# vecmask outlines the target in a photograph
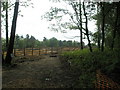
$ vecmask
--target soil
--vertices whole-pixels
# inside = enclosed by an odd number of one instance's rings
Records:
[[[72,87],[74,81],[73,76],[72,76],[69,68],[64,67],[64,66],[61,62],[59,58],[54,56],[55,57],[51,57],[48,55],[43,55],[45,56],[28,57],[18,57],[14,58],[13,62],[14,64],[10,67],[3,67],[2,76],[3,81],[2,84],[3,88],[68,88]]]

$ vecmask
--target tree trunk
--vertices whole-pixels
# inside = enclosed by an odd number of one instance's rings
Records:
[[[0,62],[3,62],[2,61],[2,44],[1,39],[2,41],[1,36],[1,0],[0,1]],[[2,67],[1,66],[3,65],[0,65],[0,70]],[[1,64],[3,63],[0,63]]]
[[[101,40],[100,36],[101,32],[100,34],[100,25],[98,25],[98,48],[100,51],[100,38]]]
[[[6,1],[6,50],[8,47],[8,1]]]
[[[100,26],[101,26],[97,20],[97,22],[98,34],[98,48],[100,51],[100,44],[101,36],[100,38],[101,34],[100,31]],[[97,14],[99,14],[99,3],[97,3]],[[99,16],[98,17],[99,19]]]
[[[82,30],[80,30],[80,40],[81,50],[83,50],[83,42],[82,37],[83,39],[82,34]]]
[[[7,64],[11,64],[11,60],[12,60],[11,54],[13,53],[14,41],[15,37],[16,27],[17,18],[18,14],[19,2],[20,1],[16,0],[15,4],[14,13],[12,24],[11,31],[10,39],[9,44],[7,51],[7,54],[5,60],[6,65]]]
[[[80,31],[80,47],[82,51],[83,47],[83,45],[82,41],[83,43],[82,30],[82,15],[81,11],[82,13],[81,6],[81,0],[79,0],[79,8],[80,9],[75,8],[78,7],[73,4],[71,4],[73,8],[74,12],[75,11],[77,23],[79,23],[77,25]],[[79,13],[78,11],[79,10]]]
[[[1,0],[0,1],[0,89],[2,89],[2,43],[1,40],[2,42],[1,35]]]
[[[118,16],[119,14],[118,19],[118,24],[117,29],[118,27],[117,32],[117,33],[120,37],[120,2],[118,2],[118,10],[119,8],[118,12]]]
[[[89,37],[88,25],[88,21],[85,9],[85,5],[83,1],[83,9],[86,22],[85,23],[86,30],[86,34],[88,42],[88,47],[89,45],[90,52],[92,52],[92,48]]]
[[[113,32],[113,36],[111,46],[112,51],[114,47],[114,44],[116,36],[116,32],[118,28],[117,29],[118,25],[118,22],[119,10],[120,7],[118,3],[115,4],[117,4],[116,13],[116,17],[114,27]]]
[[[81,1],[79,0],[79,6],[80,16],[79,14],[80,18],[80,29],[81,27],[80,32],[80,39],[81,45],[81,49],[83,49],[83,42],[82,44],[83,40],[82,29],[82,14],[81,5]]]
[[[102,14],[102,40],[101,49],[102,53],[104,51],[104,47],[105,37],[104,26],[105,28],[105,17],[104,6],[104,2],[101,2]]]

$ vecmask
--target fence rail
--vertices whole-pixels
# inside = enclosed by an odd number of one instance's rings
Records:
[[[56,54],[60,53],[64,51],[71,51],[78,50],[81,48],[75,47],[56,47],[58,48],[53,47],[49,47],[47,48],[30,48],[18,49],[14,49],[13,51],[13,55],[16,56],[36,56],[50,54]],[[4,56],[6,56],[6,52],[4,52]]]

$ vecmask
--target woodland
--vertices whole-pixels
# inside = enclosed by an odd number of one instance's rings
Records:
[[[53,20],[59,21],[55,24],[51,24],[49,28],[53,30],[54,31],[59,31],[63,34],[67,28],[67,32],[69,32],[69,30],[76,30],[80,31],[79,36],[74,36],[80,38],[79,42],[74,40],[75,41],[68,40],[70,41],[64,40],[65,41],[59,40],[58,40],[54,37],[47,39],[45,36],[42,41],[37,40],[34,36],[30,36],[28,33],[25,37],[16,34],[16,25],[20,3],[19,0],[15,0],[17,1],[13,4],[6,2],[1,2],[1,12],[5,12],[6,13],[0,15],[4,18],[6,35],[6,38],[0,38],[2,42],[2,49],[0,50],[6,51],[6,56],[3,56],[6,58],[2,58],[3,68],[9,68],[13,65],[12,61],[16,57],[12,57],[11,54],[12,54],[14,49],[31,48],[62,47],[78,47],[79,49],[80,50],[68,51],[64,51],[60,53],[59,52],[57,57],[58,57],[60,61],[59,63],[60,63],[64,66],[64,70],[66,67],[68,71],[70,70],[69,74],[71,78],[67,81],[72,83],[69,84],[71,85],[66,86],[65,87],[63,83],[63,87],[55,84],[56,85],[51,88],[55,88],[55,86],[58,88],[90,88],[95,88],[96,79],[96,73],[98,74],[99,71],[103,73],[113,81],[117,83],[119,88],[120,80],[120,26],[120,2],[116,2],[115,0],[103,1],[86,1],[81,2],[81,0],[50,0],[50,2],[56,3],[65,2],[68,6],[72,8],[72,10],[55,7],[51,7],[49,11],[45,13],[42,17],[42,19],[46,19],[49,23]],[[8,12],[9,8],[14,6],[13,18],[12,22],[10,38],[8,35]],[[96,30],[93,32],[88,28],[89,21],[95,21]],[[69,20],[68,22],[63,20],[65,15],[69,16]],[[23,6],[30,6],[25,3],[24,2]],[[87,44],[86,46],[84,40],[87,40]],[[63,81],[65,80],[61,81],[67,84],[68,83]],[[33,59],[37,58],[37,55],[35,58],[31,58]],[[100,88],[102,87],[98,87],[99,85],[96,88]],[[2,56],[4,55],[1,52]],[[49,89],[49,85],[47,85],[48,87]],[[113,88],[115,88],[114,85]],[[4,73],[3,76],[4,78]]]

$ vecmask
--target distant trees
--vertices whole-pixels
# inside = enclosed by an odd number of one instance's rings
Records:
[[[83,43],[83,39],[87,39],[88,41],[88,46],[90,50],[91,53],[92,51],[91,41],[90,36],[91,38],[90,32],[88,26],[88,21],[90,18],[93,10],[92,9],[95,9],[94,5],[92,3],[92,7],[88,6],[91,4],[89,2],[85,2],[81,3],[83,1],[79,0],[75,1],[76,0],[64,0],[62,1],[66,2],[66,6],[67,5],[70,7],[66,9],[63,8],[53,7],[52,7],[49,12],[47,12],[44,16],[45,19],[46,17],[48,21],[57,20],[55,21],[60,20],[57,23],[57,25],[53,24],[52,23],[52,28],[53,30],[57,30],[57,31],[62,29],[62,30],[66,29],[73,30],[79,30],[80,32],[79,36],[80,38],[80,47],[82,51],[83,48],[84,47],[82,41]],[[69,17],[69,20],[68,21],[64,21],[62,20],[66,15],[68,19]],[[56,29],[56,26],[58,26],[60,27]],[[91,10],[91,11],[90,13],[89,10],[90,8]],[[69,32],[68,30],[65,31]],[[85,37],[82,36],[84,35]],[[62,0],[60,0],[61,2]],[[62,15],[63,14],[65,15]]]
[[[20,35],[16,34],[15,39],[14,48],[24,48],[25,46],[23,36],[18,36]]]
[[[50,47],[58,47],[58,40],[54,37],[50,39],[49,38],[49,43]]]
[[[20,35],[16,34],[15,39],[14,48],[18,49],[29,48],[35,48],[50,47],[77,47],[81,44],[79,42],[75,41],[68,40],[68,41],[65,40],[61,41],[63,40],[58,40],[54,37],[53,37],[49,39],[48,40],[45,36],[43,39],[43,41],[41,41],[37,40],[34,36],[29,36],[29,34],[27,34],[25,38],[22,36],[18,36]],[[2,46],[4,52],[5,50],[5,39],[2,38],[2,44],[3,48]],[[83,45],[84,46],[85,46],[84,42]]]

